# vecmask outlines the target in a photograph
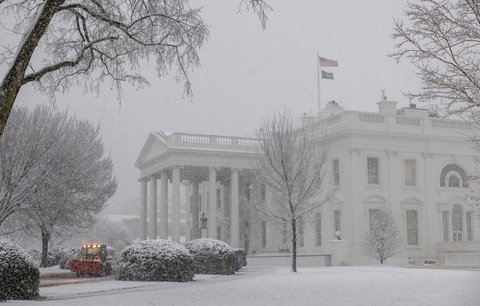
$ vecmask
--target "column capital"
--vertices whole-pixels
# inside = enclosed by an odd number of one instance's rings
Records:
[[[156,172],[158,173],[154,173],[149,176],[150,179],[160,179],[161,176],[160,173]]]
[[[150,179],[150,177],[141,177],[140,179],[139,177],[137,181],[140,182],[148,182]]]

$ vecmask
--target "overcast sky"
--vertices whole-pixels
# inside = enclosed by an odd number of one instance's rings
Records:
[[[335,80],[323,80],[321,86],[323,104],[333,99],[348,110],[377,111],[377,105],[383,88],[388,98],[400,102],[400,106],[407,106],[408,100],[401,93],[418,90],[419,84],[411,64],[404,62],[398,64],[386,55],[395,50],[392,37],[393,19],[401,17],[401,10],[405,8],[406,0],[304,0],[300,1],[282,0],[269,0],[274,11],[269,14],[267,29],[263,31],[257,18],[253,13],[238,12],[240,0],[222,1],[190,0],[191,7],[203,7],[202,15],[210,30],[210,37],[200,52],[201,66],[190,73],[194,97],[184,98],[183,85],[175,82],[173,75],[158,79],[154,70],[154,63],[145,62],[141,69],[152,83],[151,87],[138,91],[126,86],[120,106],[115,94],[106,86],[99,96],[82,93],[80,86],[63,95],[58,95],[56,105],[60,109],[68,109],[82,118],[86,118],[101,125],[104,144],[114,162],[114,170],[119,182],[117,193],[109,202],[109,211],[113,211],[116,205],[130,202],[137,206],[140,193],[137,170],[134,163],[150,131],[175,131],[224,135],[252,136],[256,127],[261,119],[272,115],[275,110],[287,109],[298,115],[317,112],[317,80],[316,55],[339,61],[339,68],[324,69],[334,73]],[[16,105],[34,105],[38,103],[48,103],[47,98],[39,95],[31,86],[21,89]],[[0,37],[7,37],[7,32],[0,27]],[[10,41],[9,46],[15,45],[15,41]],[[0,71],[4,72],[5,64]]]

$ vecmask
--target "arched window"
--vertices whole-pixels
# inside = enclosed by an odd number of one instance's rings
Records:
[[[442,169],[440,177],[440,187],[459,187],[468,188],[468,184],[467,179],[465,172],[462,168],[457,165],[453,164],[449,164]]]
[[[448,180],[448,187],[459,187],[459,178],[454,174],[450,175],[450,176]]]
[[[455,204],[452,209],[452,223],[453,241],[462,241],[463,224],[462,220],[463,210],[461,206],[457,204]]]

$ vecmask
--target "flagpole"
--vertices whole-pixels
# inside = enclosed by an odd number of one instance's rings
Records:
[[[318,102],[317,100],[318,106],[318,115],[321,111],[321,106],[320,89],[320,72],[319,65],[320,67],[319,58],[319,54],[317,51],[317,56],[316,60],[317,64],[317,96]]]

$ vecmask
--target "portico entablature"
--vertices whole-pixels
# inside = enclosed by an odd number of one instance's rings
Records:
[[[216,136],[177,133],[167,136],[163,133],[159,132],[151,132],[135,164],[140,171],[140,177],[147,177],[164,169],[171,168],[175,166],[189,166],[223,168],[250,169],[256,168],[255,163],[255,157],[257,153],[256,139],[248,138]]]

